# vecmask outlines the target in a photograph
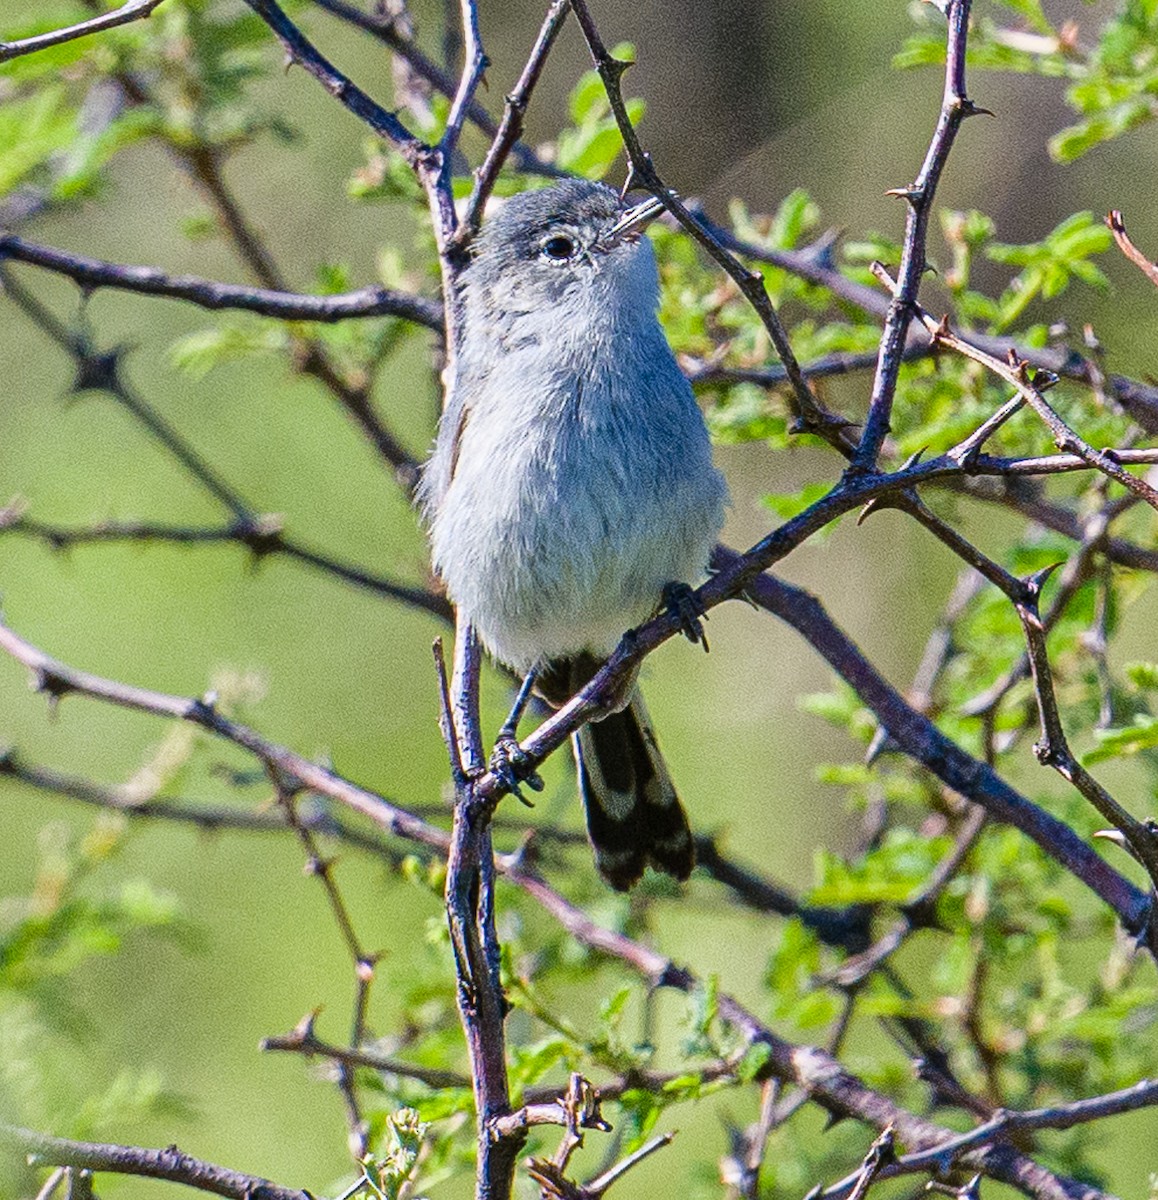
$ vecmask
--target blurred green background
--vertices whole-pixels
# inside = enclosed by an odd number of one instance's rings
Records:
[[[338,1040],[348,1023],[349,969],[321,891],[289,838],[203,834],[161,823],[135,826],[106,879],[143,877],[173,894],[201,936],[198,950],[135,936],[117,957],[88,964],[74,980],[95,1028],[69,1063],[80,1090],[103,1087],[121,1068],[156,1069],[193,1110],[186,1118],[144,1119],[109,1136],[166,1145],[325,1194],[348,1166],[338,1094],[299,1058],[259,1054],[256,1044],[322,1006],[322,1030]],[[254,569],[239,548],[84,547],[63,556],[10,535],[0,538],[0,590],[8,623],[62,661],[125,681],[192,696],[223,672],[254,672],[264,693],[245,713],[264,733],[410,805],[438,804],[445,770],[429,647],[438,623],[276,558]],[[732,194],[767,212],[795,186],[810,190],[830,225],[899,237],[904,212],[883,191],[911,179],[924,153],[941,93],[936,71],[898,74],[887,63],[911,25],[904,3],[744,0],[712,5],[645,0],[597,8],[606,39],[636,44],[630,91],[648,100],[644,136],[668,182],[720,212]],[[214,319],[182,304],[99,293],[81,313],[102,345],[129,344],[128,378],[258,510],[284,514],[288,530],[313,545],[402,578],[423,579],[426,553],[405,499],[330,399],[275,358],[219,368],[200,381],[174,370],[166,347]],[[673,643],[653,657],[645,677],[649,704],[695,827],[719,831],[744,859],[796,887],[809,883],[813,848],[851,844],[857,830],[837,791],[813,781],[813,765],[849,755],[846,741],[797,708],[797,696],[826,687],[828,672],[791,632],[736,603],[712,614],[710,658]],[[68,396],[69,363],[10,303],[0,305],[0,503],[20,495],[40,520],[81,524],[110,516],[207,523],[220,515],[131,420],[103,395]],[[970,92],[997,117],[968,123],[938,194],[952,208],[985,207],[1005,242],[1038,237],[1074,209],[1124,208],[1139,245],[1158,247],[1153,188],[1158,151],[1151,133],[1108,145],[1069,168],[1051,164],[1043,143],[1065,119],[1060,82],[973,74]],[[344,181],[361,162],[365,131],[297,70],[263,83],[267,103],[284,109],[305,136],[304,150],[267,142],[232,161],[226,174],[295,285],[309,289],[318,263],[347,263],[355,284],[370,281],[379,246],[395,242],[411,255],[411,228],[386,209],[347,201]],[[944,550],[888,512],[858,529],[849,522],[784,563],[784,575],[815,589],[891,680],[907,682],[956,573]],[[110,193],[82,209],[36,221],[24,236],[101,257],[240,281],[246,277],[221,243],[185,240],[178,225],[202,210],[186,181],[160,151],[146,145],[118,159]],[[0,740],[33,761],[113,784],[139,769],[167,731],[160,722],[75,698],[50,716],[20,667],[0,655]],[[382,1034],[402,1018],[397,993],[426,953],[425,923],[440,920],[438,904],[351,853],[338,867],[364,943],[386,950],[370,1022]],[[665,924],[664,951],[751,997],[776,928],[712,900]],[[1157,370],[1158,297],[1122,261],[1108,263],[1113,294],[1069,296],[1048,315],[1093,320],[1115,370],[1140,375]],[[735,495],[726,539],[748,545],[770,526],[759,496],[833,474],[830,457],[750,446],[719,451]],[[0,892],[19,896],[30,887],[45,824],[87,829],[93,813],[0,780]],[[705,1193],[725,1141],[720,1114],[751,1120],[754,1098],[679,1110],[682,1139],[616,1190],[621,1196],[671,1194],[664,1182],[700,1162]],[[417,343],[386,373],[374,401],[417,455],[431,438],[438,395]],[[492,111],[514,79],[542,16],[538,4],[482,3]],[[1120,1195],[1143,1195],[1158,1139],[1158,1116],[1139,1114],[1104,1128],[1105,1168]],[[532,108],[529,140],[553,135],[586,55],[573,27],[566,32]],[[313,12],[308,29],[357,81],[383,94],[390,73],[385,55]],[[19,266],[13,272],[66,319],[79,316],[75,288]],[[555,766],[540,811],[579,821],[567,772]],[[1145,598],[1131,617],[1121,654],[1150,643],[1158,612]],[[992,513],[978,513],[972,530],[994,552],[1013,526]],[[414,4],[420,34],[436,50],[441,5]],[[227,802],[227,783],[199,769],[193,798]],[[487,722],[497,726],[507,693],[493,676],[487,683]],[[1045,5],[1093,23],[1108,5]],[[852,412],[864,405],[860,380],[833,395]],[[144,1197],[154,1189],[119,1180],[101,1193]],[[3,0],[0,24],[22,15],[24,6]],[[241,762],[224,751],[201,750],[202,761]]]

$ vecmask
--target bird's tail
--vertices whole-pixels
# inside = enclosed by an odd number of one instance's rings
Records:
[[[626,708],[582,727],[573,737],[580,791],[584,803],[588,832],[600,875],[616,890],[625,891],[638,881],[648,863],[678,879],[686,881],[695,863],[694,846],[687,819],[658,746],[641,696],[636,688]]]

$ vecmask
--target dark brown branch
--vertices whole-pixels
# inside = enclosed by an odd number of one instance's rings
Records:
[[[455,239],[460,246],[477,234],[485,206],[506,160],[522,135],[526,110],[545,63],[570,9],[570,0],[552,0],[531,52],[513,91],[507,96],[502,121],[494,133],[485,160],[476,173],[475,183]]]
[[[11,533],[37,538],[56,550],[66,550],[75,546],[123,542],[132,542],[183,545],[232,544],[243,546],[259,561],[268,556],[279,554],[303,563],[354,586],[427,612],[444,620],[450,620],[451,610],[446,598],[431,590],[402,584],[303,545],[284,533],[277,518],[262,516],[242,519],[221,527],[191,527],[132,521],[105,521],[89,526],[65,527],[37,521],[27,516],[18,504],[0,509],[0,535]]]
[[[29,54],[147,17],[159,6],[162,0],[127,0],[119,8],[73,25],[12,42],[0,42],[0,64],[20,56]]]
[[[301,66],[323,86],[325,90],[364,122],[397,150],[419,175],[435,176],[440,168],[440,154],[409,132],[396,117],[376,102],[325,58],[302,33],[274,0],[244,0],[247,4],[272,30],[291,61]]]
[[[948,0],[943,8],[948,24],[944,93],[939,119],[921,170],[913,184],[893,193],[907,200],[908,212],[897,283],[885,321],[877,372],[875,377],[866,422],[852,464],[854,471],[873,471],[889,428],[892,406],[908,330],[926,264],[927,229],[936,187],[963,120],[979,111],[965,95],[965,63],[970,0]]]
[[[1002,1110],[989,1120],[966,1133],[953,1137],[938,1147],[904,1155],[880,1173],[882,1180],[915,1173],[945,1174],[958,1163],[963,1153],[981,1145],[1003,1141],[1011,1134],[1046,1129],[1065,1129],[1158,1104],[1158,1080],[1143,1080],[1133,1086],[1108,1094],[1053,1107],[1018,1112]],[[850,1190],[854,1176],[822,1192],[823,1200],[850,1200]]]
[[[210,699],[191,699],[122,684],[65,666],[15,635],[9,628],[0,624],[0,648],[30,669],[37,689],[58,700],[73,692],[119,706],[194,724],[248,751],[269,771],[285,781],[294,781],[301,787],[328,796],[371,818],[385,831],[446,853],[449,841],[446,833],[389,802],[382,796],[354,784],[218,712]]]
[[[1147,926],[1150,904],[1148,898],[1105,862],[1068,826],[1022,796],[984,763],[972,758],[937,728],[929,718],[913,709],[893,687],[884,680],[828,615],[817,598],[772,576],[763,574],[748,590],[753,601],[795,627],[853,689],[880,722],[898,748],[922,764],[946,785],[985,809],[992,818],[1020,829],[1113,909],[1130,932],[1141,933]],[[733,552],[717,551],[717,559],[725,563]]]
[[[892,1125],[899,1141],[920,1152],[950,1143],[957,1135],[901,1108],[848,1072],[830,1055],[818,1048],[795,1045],[777,1036],[729,994],[718,995],[718,1009],[721,1019],[731,1025],[749,1044],[767,1047],[765,1073],[797,1086],[834,1117],[854,1119],[882,1131]],[[657,952],[618,932],[601,927],[532,873],[514,872],[508,876],[542,905],[580,943],[625,963],[651,986],[674,989],[689,994],[702,984],[691,971],[675,964]],[[985,1141],[955,1152],[951,1162],[1007,1183],[1040,1200],[1101,1200],[1104,1194],[1076,1181],[1059,1177],[1005,1143]]]
[[[622,75],[630,64],[614,59],[607,50],[588,8],[586,0],[571,0],[571,6],[581,27],[625,147],[630,167],[629,182],[646,188],[661,201],[679,223],[728,274],[757,313],[787,374],[792,390],[797,430],[815,433],[836,446],[847,445],[846,421],[826,409],[812,391],[797,361],[787,334],[768,296],[762,275],[745,267],[714,235],[709,226],[690,211],[663,182],[639,140],[628,114],[621,87]]]
[[[92,1171],[131,1175],[174,1182],[202,1191],[236,1200],[314,1200],[307,1192],[284,1187],[259,1177],[251,1176],[193,1158],[172,1146],[165,1149],[147,1149],[129,1146],[72,1141],[46,1135],[0,1123],[0,1143],[26,1155],[34,1165],[60,1165],[86,1168]]]
[[[442,308],[438,302],[375,285],[336,295],[315,296],[217,282],[194,276],[169,275],[154,267],[112,263],[33,243],[13,234],[0,235],[0,259],[22,262],[68,276],[89,292],[103,287],[183,300],[209,310],[242,310],[281,320],[330,323],[352,318],[392,316],[442,332]]]
[[[401,57],[416,74],[448,99],[455,95],[456,83],[453,77],[431,60],[399,27],[398,23],[389,16],[365,12],[344,0],[314,0],[319,7],[376,38]],[[558,167],[541,159],[531,148],[517,140],[510,149],[520,170],[549,177],[566,175]],[[472,99],[465,110],[469,120],[492,140],[498,136],[500,126],[476,100]]]

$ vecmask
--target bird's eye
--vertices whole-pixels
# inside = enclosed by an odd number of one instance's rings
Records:
[[[546,240],[541,247],[541,254],[550,261],[559,262],[565,262],[572,258],[576,251],[576,245],[572,238],[562,235],[554,235]]]

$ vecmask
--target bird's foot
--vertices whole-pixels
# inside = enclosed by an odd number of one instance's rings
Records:
[[[526,797],[520,786],[525,783],[532,791],[541,792],[544,788],[543,780],[531,764],[529,756],[522,750],[516,736],[504,729],[498,736],[488,764],[490,770],[496,777],[502,786],[526,806],[533,807],[533,802]]]
[[[678,618],[684,636],[694,644],[701,644],[706,652],[710,649],[703,623],[708,619],[706,611],[692,587],[684,582],[670,582],[664,586],[662,594],[664,610]]]

